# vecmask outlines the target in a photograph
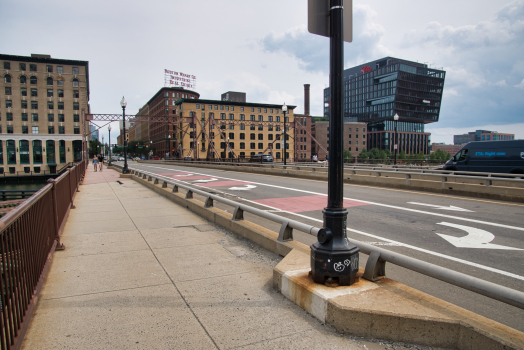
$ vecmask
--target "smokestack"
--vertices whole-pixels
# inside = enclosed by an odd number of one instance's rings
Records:
[[[304,115],[309,116],[310,114],[310,84],[304,84]]]

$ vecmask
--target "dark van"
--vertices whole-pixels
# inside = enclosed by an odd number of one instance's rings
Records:
[[[474,172],[501,173],[524,174],[524,140],[512,140],[510,141],[489,141],[471,142],[467,144],[444,165],[443,170],[469,171]]]

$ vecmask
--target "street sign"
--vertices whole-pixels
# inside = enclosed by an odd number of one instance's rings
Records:
[[[330,37],[329,13],[330,7],[330,0],[308,0],[308,31],[313,34]],[[344,0],[344,41],[347,42],[352,42],[352,0]]]

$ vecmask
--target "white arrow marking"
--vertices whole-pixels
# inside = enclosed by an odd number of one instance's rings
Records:
[[[438,223],[436,224],[452,227],[466,231],[469,235],[458,237],[437,233],[438,235],[446,240],[450,243],[457,247],[464,248],[478,248],[491,249],[514,250],[524,250],[522,249],[516,248],[494,244],[489,243],[496,237],[493,234],[487,231],[467,226],[449,223],[445,222]]]
[[[188,176],[192,176],[195,174],[184,174],[182,175],[169,175],[172,177],[181,177]]]
[[[205,179],[195,180],[192,182],[197,183],[205,183],[213,181],[217,181],[219,179],[213,178],[209,178],[211,179]]]
[[[250,190],[255,188],[258,186],[252,185],[246,185],[242,187],[232,187],[228,189],[230,190]]]
[[[469,212],[475,212],[473,211],[462,208],[454,206],[445,206],[430,204],[414,202],[408,202],[408,204],[412,204],[426,206],[432,207],[437,209],[446,210],[458,211]]]

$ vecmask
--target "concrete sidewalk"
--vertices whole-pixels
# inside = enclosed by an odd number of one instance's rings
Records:
[[[94,172],[91,164],[75,201],[76,208],[71,211],[61,238],[67,249],[55,252],[49,274],[23,342],[22,349],[378,349],[399,348],[398,344],[369,342],[338,334],[318,321],[272,288],[273,268],[281,258],[214,226],[201,218],[130,179],[120,178],[118,172],[106,168],[101,172]]]

